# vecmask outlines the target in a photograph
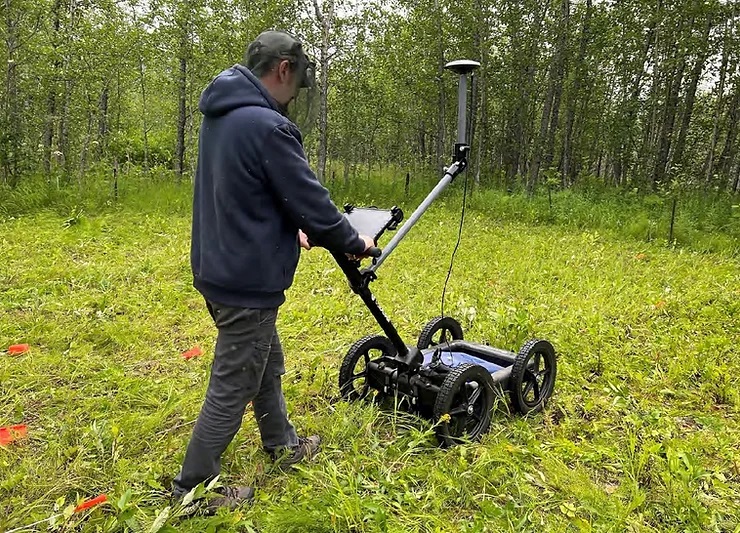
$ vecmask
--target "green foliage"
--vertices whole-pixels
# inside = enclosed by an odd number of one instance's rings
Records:
[[[737,192],[740,169],[737,110],[740,99],[738,11],[730,3],[714,1],[652,4],[648,2],[534,2],[407,0],[356,2],[332,0],[334,11],[324,64],[328,73],[326,145],[329,159],[346,168],[392,166],[414,174],[437,173],[449,159],[457,124],[456,78],[441,67],[448,61],[465,57],[481,61],[469,94],[470,169],[487,184],[510,190],[598,185],[633,187],[665,194],[692,190]],[[176,177],[193,177],[201,119],[197,99],[214,75],[240,61],[246,44],[265,28],[284,28],[301,36],[308,51],[319,61],[322,32],[315,7],[326,10],[329,1],[139,0],[86,2],[7,0],[1,27],[0,63],[7,66],[0,88],[0,183],[12,187],[41,175],[61,188],[73,185],[98,166],[137,165],[145,173],[156,167],[182,170]],[[312,156],[320,142],[316,129],[305,137],[307,150]]]
[[[99,493],[108,493],[109,503],[39,530],[200,532],[205,531],[433,532],[452,531],[733,531],[740,521],[740,477],[737,466],[740,361],[736,354],[740,269],[737,257],[666,247],[659,236],[654,240],[620,238],[620,224],[639,213],[650,221],[666,206],[609,198],[579,200],[574,193],[555,194],[551,219],[547,199],[474,190],[444,309],[462,321],[467,338],[515,351],[528,337],[550,338],[559,353],[559,373],[554,401],[543,414],[522,420],[500,409],[482,443],[438,450],[430,423],[398,412],[339,401],[336,380],[342,356],[356,338],[379,330],[326,252],[318,249],[306,252],[278,320],[287,364],[284,386],[293,421],[302,432],[322,434],[325,445],[315,460],[288,474],[273,468],[262,450],[251,410],[225,457],[221,483],[257,484],[257,501],[249,508],[212,517],[184,517],[185,509],[169,501],[169,484],[176,474],[205,390],[214,339],[213,327],[199,295],[192,289],[188,260],[190,219],[188,186],[174,186],[169,179],[138,182],[122,177],[119,202],[52,203],[39,191],[37,199],[51,209],[6,213],[0,231],[4,259],[0,264],[0,346],[30,342],[30,353],[12,357],[0,351],[0,425],[28,423],[28,438],[0,450],[0,531],[22,527]],[[404,338],[412,342],[424,322],[440,313],[440,296],[459,222],[459,191],[445,195],[384,265],[372,289]],[[206,355],[186,361],[179,354],[197,344]],[[385,205],[385,188],[368,191],[378,205]],[[192,497],[206,496],[203,486]]]
[[[500,222],[516,221],[534,225],[552,225],[579,230],[594,230],[637,241],[658,243],[705,252],[721,252],[733,255],[740,253],[740,211],[731,195],[707,196],[701,193],[687,192],[678,196],[673,238],[669,243],[673,196],[645,195],[636,191],[622,192],[596,185],[564,190],[541,191],[533,197],[521,191],[510,194],[492,188],[476,188],[468,197],[467,208]],[[0,186],[0,220],[32,213],[41,210],[50,210],[69,220],[76,219],[76,213],[107,211],[116,211],[122,204],[145,211],[160,209],[187,216],[191,208],[191,184],[173,184],[171,169],[156,167],[145,173],[134,166],[123,167],[116,177],[102,165],[76,187],[59,189],[53,184],[40,179],[30,180],[13,190]],[[399,205],[409,215],[437,182],[430,173],[410,175],[408,196],[405,191],[406,174],[399,167],[387,166],[381,170],[377,168],[357,167],[346,185],[342,179],[342,164],[332,163],[327,166],[327,186],[331,191],[336,204],[341,207],[344,203],[384,206]],[[462,201],[462,184],[458,182],[442,195],[441,202],[451,212],[459,212]]]
[[[476,191],[470,203],[472,208],[488,214],[496,220],[519,220],[531,224],[553,224],[580,230],[594,230],[646,242],[655,242],[690,248],[697,251],[722,252],[733,254],[740,252],[740,225],[732,207],[732,197],[709,198],[700,194],[687,194],[680,197],[677,204],[673,241],[669,242],[672,207],[672,199],[653,195],[625,194],[603,189],[599,192],[570,190],[554,192],[549,196],[543,192],[533,198],[523,194],[508,194],[493,190]]]

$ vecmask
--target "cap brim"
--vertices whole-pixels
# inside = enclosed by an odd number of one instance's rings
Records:
[[[315,75],[315,62],[309,61],[304,74],[302,82],[300,86],[302,88],[314,88],[316,84]]]

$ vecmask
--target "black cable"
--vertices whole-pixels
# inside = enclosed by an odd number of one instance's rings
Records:
[[[441,302],[441,316],[444,316],[444,305],[447,286],[452,272],[455,256],[461,241],[461,237],[463,226],[466,205],[466,201],[468,180],[468,172],[465,172],[464,184],[464,188],[460,221],[457,242],[452,253],[450,264],[444,285]]]

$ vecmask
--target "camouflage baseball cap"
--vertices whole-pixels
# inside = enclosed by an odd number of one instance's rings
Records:
[[[244,63],[257,77],[261,76],[272,68],[276,61],[286,59],[290,61],[295,71],[303,76],[299,87],[311,88],[315,86],[315,65],[307,56],[300,41],[290,34],[283,31],[269,30],[263,32],[253,41],[248,45],[244,58]]]

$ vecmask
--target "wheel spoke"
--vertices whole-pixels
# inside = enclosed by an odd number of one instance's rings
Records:
[[[532,359],[532,364],[530,367],[528,364],[528,368],[536,374],[540,371],[541,355],[538,351],[537,353],[535,353]]]
[[[536,380],[533,383],[534,390],[535,394],[534,399],[535,401],[539,401],[540,397],[540,387]]]
[[[469,405],[473,405],[477,401],[481,394],[482,388],[479,384],[474,391],[472,393],[468,399],[468,403]]]
[[[461,405],[451,410],[449,413],[450,417],[455,416],[462,414],[466,414],[467,412],[468,405],[466,404],[461,404]]]
[[[548,387],[548,383],[551,372],[551,368],[546,368],[539,372],[537,382],[539,389],[538,394],[544,394]]]
[[[361,378],[366,378],[367,374],[368,365],[370,361],[370,351],[368,348],[362,355],[364,362],[364,367],[361,371],[356,373],[351,376],[350,381],[353,382]],[[355,365],[355,370],[357,367],[357,362]],[[358,362],[359,364],[359,357]]]
[[[527,381],[527,385],[524,389],[522,393],[522,397],[526,400],[526,399],[528,395],[533,389],[536,382],[537,381]]]
[[[364,364],[360,370],[352,375],[346,385],[348,390],[353,394],[356,394],[358,399],[363,399],[370,393],[370,385],[367,379],[369,363],[371,359],[371,351],[374,348],[368,348],[357,357],[354,369],[358,371],[358,367],[361,367],[361,360]],[[357,385],[354,383],[359,382]]]
[[[481,419],[480,415],[475,412],[467,417],[465,426],[466,428],[466,433],[472,434],[475,429],[480,423]]]

